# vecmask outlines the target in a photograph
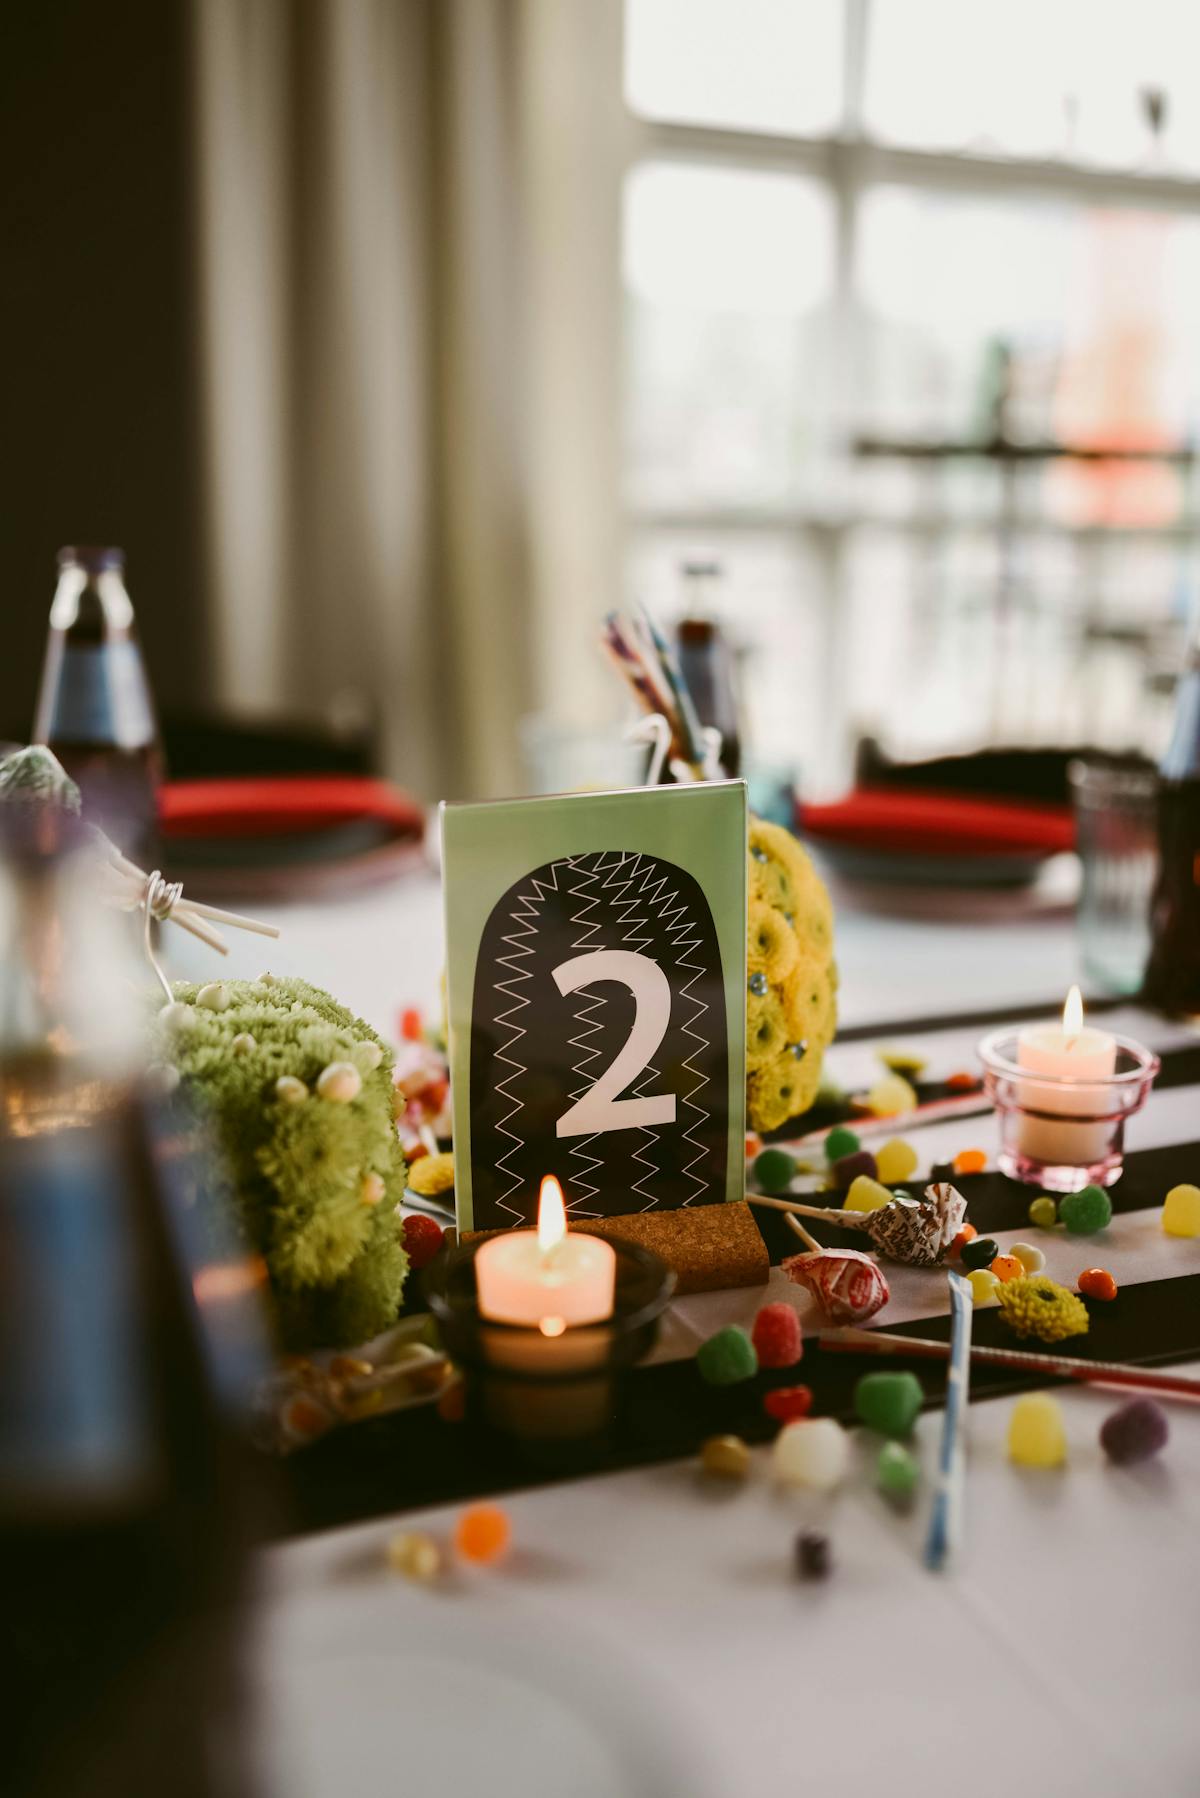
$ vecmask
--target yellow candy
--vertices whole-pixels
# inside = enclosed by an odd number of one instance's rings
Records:
[[[1067,1446],[1061,1408],[1057,1400],[1045,1393],[1030,1393],[1017,1399],[1010,1417],[1008,1436],[1008,1451],[1010,1459],[1018,1465],[1046,1468],[1061,1466],[1067,1459]]]
[[[441,1567],[441,1552],[435,1540],[423,1531],[400,1532],[391,1538],[387,1545],[387,1560],[393,1570],[413,1580],[424,1582],[434,1579]]]
[[[1188,1182],[1176,1186],[1168,1192],[1162,1209],[1161,1220],[1164,1232],[1177,1237],[1190,1238],[1200,1236],[1200,1188]]]
[[[917,1094],[912,1085],[898,1074],[889,1074],[873,1085],[866,1095],[865,1102],[867,1109],[876,1116],[891,1116],[914,1110],[918,1102]]]
[[[747,1476],[750,1466],[750,1451],[743,1439],[733,1435],[723,1435],[706,1438],[701,1449],[701,1465],[705,1473],[725,1478],[743,1479]]]
[[[916,1151],[910,1143],[895,1137],[884,1143],[876,1153],[876,1159],[878,1178],[884,1185],[891,1186],[912,1176],[916,1171],[919,1159]]]
[[[864,1174],[856,1177],[850,1185],[843,1203],[843,1209],[865,1212],[880,1208],[892,1202],[894,1195],[888,1188],[869,1176]]]
[[[998,1303],[996,1293],[1000,1283],[998,1277],[987,1268],[980,1268],[971,1271],[967,1277],[972,1291],[973,1305],[984,1306]]]

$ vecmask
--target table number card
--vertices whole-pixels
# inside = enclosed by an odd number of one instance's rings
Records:
[[[747,805],[743,782],[717,783],[442,807],[442,826],[457,1213],[460,1229],[532,1224],[542,1175],[558,1175],[571,1216],[581,1218],[712,1203],[742,1196],[744,1165]]]

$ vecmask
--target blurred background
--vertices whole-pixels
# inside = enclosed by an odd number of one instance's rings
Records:
[[[820,800],[844,790],[865,737],[891,762],[987,747],[1160,752],[1197,578],[1195,427],[1200,378],[1200,14],[1170,0],[693,0],[135,0],[42,0],[10,18],[3,78],[5,272],[0,327],[9,346],[0,736],[28,736],[60,542],[120,542],[169,749],[221,721],[294,723],[427,799],[515,790],[525,782],[522,719],[577,734],[622,716],[623,693],[596,649],[603,612],[640,596],[668,624],[689,604],[680,563],[696,559],[737,661],[746,767]]]

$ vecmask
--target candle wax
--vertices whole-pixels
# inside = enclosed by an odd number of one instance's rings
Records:
[[[1019,1066],[1033,1075],[1049,1075],[1049,1080],[1027,1079],[1018,1083],[1017,1100],[1026,1113],[1020,1118],[1019,1145],[1024,1154],[1046,1163],[1087,1168],[1105,1159],[1112,1136],[1112,1120],[1102,1115],[1112,1111],[1113,1097],[1109,1081],[1115,1069],[1116,1043],[1111,1034],[1088,1026],[1070,1033],[1055,1023],[1022,1031],[1018,1037],[1017,1058]],[[1063,1080],[1083,1083],[1064,1087]],[[1035,1117],[1032,1112],[1055,1114]]]
[[[493,1321],[537,1327],[547,1318],[561,1319],[568,1326],[604,1321],[613,1314],[617,1255],[608,1241],[582,1233],[569,1234],[547,1251],[541,1248],[535,1230],[506,1232],[482,1244],[476,1254],[475,1267],[480,1314]]]

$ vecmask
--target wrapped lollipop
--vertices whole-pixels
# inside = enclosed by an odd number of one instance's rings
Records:
[[[784,1259],[780,1266],[788,1279],[809,1289],[831,1321],[838,1324],[863,1323],[876,1314],[888,1301],[889,1289],[883,1271],[870,1256],[859,1251],[823,1249],[795,1219],[789,1218],[789,1223],[810,1246],[810,1251]]]
[[[900,1194],[871,1212],[835,1211],[784,1199],[764,1200],[754,1195],[751,1202],[786,1211],[790,1217],[807,1216],[866,1233],[879,1251],[900,1262],[921,1267],[940,1264],[963,1223],[967,1203],[954,1186],[943,1181],[929,1185],[920,1199]]]

